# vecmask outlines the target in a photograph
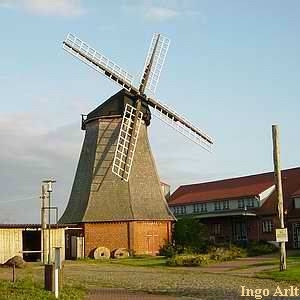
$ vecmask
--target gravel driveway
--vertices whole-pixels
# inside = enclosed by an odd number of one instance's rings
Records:
[[[140,293],[141,292],[145,293],[165,295],[190,299],[209,299],[213,300],[222,299],[226,299],[230,300],[237,299],[256,299],[253,297],[241,297],[242,286],[249,289],[269,289],[272,296],[278,286],[283,289],[288,288],[292,285],[284,282],[276,282],[271,280],[248,277],[215,273],[206,273],[202,272],[201,268],[190,268],[188,269],[159,267],[155,268],[143,267],[135,267],[119,265],[97,264],[81,264],[66,265],[65,272],[65,280],[71,282],[79,282],[90,289],[91,293],[87,299],[134,299],[133,293],[126,298],[126,292],[122,291],[122,295],[113,289],[125,289],[130,292]],[[102,290],[105,294],[107,298],[101,298],[101,291],[97,289],[110,288],[114,290]],[[164,296],[155,299],[169,299]],[[294,297],[290,299],[297,300],[300,298]],[[148,299],[141,297],[145,294],[136,299]],[[263,297],[263,300],[272,298]],[[280,298],[286,300],[289,298]]]

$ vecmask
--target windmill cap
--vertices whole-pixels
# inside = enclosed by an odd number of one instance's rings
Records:
[[[122,117],[127,103],[135,107],[136,100],[137,100],[136,96],[123,89],[118,92],[100,105],[95,109],[88,114],[84,124],[86,124],[100,118],[109,117]],[[147,104],[143,100],[142,102],[141,110],[143,114],[143,119],[148,127],[149,123],[150,125],[151,115],[150,110]]]

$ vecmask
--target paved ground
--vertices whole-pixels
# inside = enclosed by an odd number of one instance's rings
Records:
[[[124,289],[94,289],[90,291],[90,292],[87,299],[90,300],[99,300],[103,299],[108,300],[165,300],[181,300],[184,298],[180,297],[176,297],[160,295],[154,295],[143,293],[136,293],[130,292]]]
[[[240,297],[236,294],[230,293],[226,294],[226,292],[218,295],[214,298],[212,295],[211,291],[203,289],[202,296],[198,295],[196,298],[192,297],[177,297],[161,295],[155,295],[143,293],[134,293],[124,289],[92,289],[87,297],[87,300],[105,299],[106,300],[160,300],[193,299],[223,299],[227,300],[241,299],[246,297]],[[265,263],[269,261],[274,260],[274,257],[264,256],[260,256],[253,258],[243,258],[233,261],[225,262],[217,264],[210,265],[206,267],[201,267],[201,273],[223,274],[234,275],[240,275],[244,277],[252,277],[255,273],[272,268],[275,266],[265,265],[261,266],[256,266],[256,264]],[[187,269],[191,274],[192,272],[199,273],[199,268],[181,268],[181,270]]]

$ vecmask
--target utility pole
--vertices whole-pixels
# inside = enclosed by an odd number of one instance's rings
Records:
[[[50,179],[48,180],[44,180],[43,183],[46,183],[48,195],[48,206],[43,208],[48,210],[48,264],[51,264],[51,212],[50,214],[51,203],[50,198],[52,190],[52,183],[54,183],[57,181]]]
[[[41,240],[42,260],[43,264],[45,264],[47,260],[46,245],[47,245],[46,232],[47,220],[46,207],[50,205],[47,204],[48,197],[47,196],[47,185],[43,184],[42,183],[41,200],[42,198],[41,213]]]
[[[278,213],[278,214],[280,229],[284,229],[284,219],[283,206],[282,183],[281,178],[280,157],[279,134],[279,130],[277,125],[272,125],[273,150],[274,171],[276,190]],[[285,241],[279,241],[280,247],[280,271],[282,271],[286,270],[287,266],[286,265],[286,252]]]

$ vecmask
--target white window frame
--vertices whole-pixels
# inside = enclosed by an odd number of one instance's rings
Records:
[[[272,220],[268,219],[264,220],[262,222],[262,232],[265,233],[271,233],[273,230],[274,225]]]

